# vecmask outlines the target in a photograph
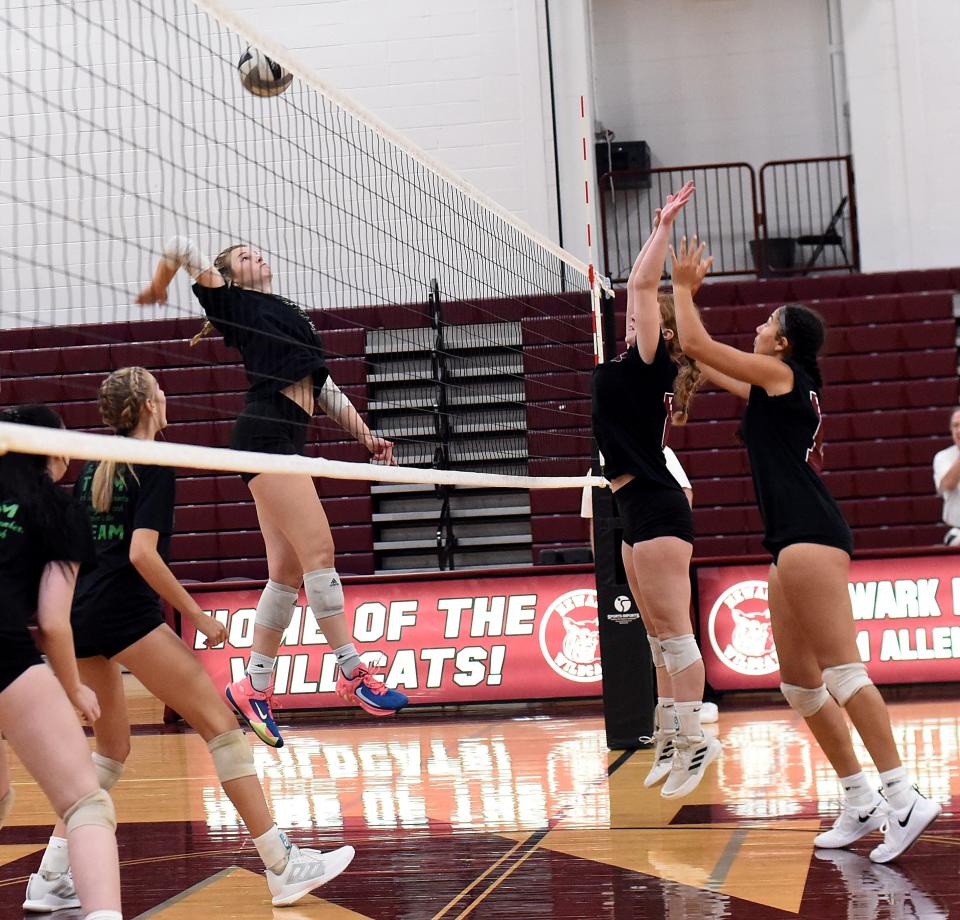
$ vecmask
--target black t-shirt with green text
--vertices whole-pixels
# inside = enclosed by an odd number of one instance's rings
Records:
[[[89,525],[82,507],[66,494],[38,496],[37,502],[44,501],[49,505],[42,513],[36,504],[2,498],[3,486],[0,482],[0,591],[4,600],[0,610],[0,641],[8,641],[14,637],[28,636],[26,628],[36,616],[41,577],[46,566],[52,562],[71,562],[86,566],[94,562],[94,551],[89,534]]]
[[[139,528],[158,531],[158,551],[164,562],[168,561],[170,540],[174,524],[175,490],[175,472],[171,468],[148,465],[117,465],[111,507],[106,513],[94,510],[92,502],[92,482],[98,463],[91,461],[84,465],[74,487],[74,494],[85,507],[90,520],[91,532],[96,549],[96,566],[90,573],[81,576],[75,593],[74,610],[95,611],[103,609],[114,611],[121,605],[126,609],[155,608],[159,603],[156,593],[150,588],[130,561],[129,555],[133,532]]]

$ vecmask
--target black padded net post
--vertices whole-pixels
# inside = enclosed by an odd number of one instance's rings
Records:
[[[528,228],[306,72],[294,60],[214,3],[185,0],[16,1],[0,10],[3,63],[0,86],[9,115],[0,126],[0,153],[6,168],[0,186],[4,361],[0,402],[47,401],[60,410],[70,428],[102,430],[93,397],[102,378],[117,366],[142,365],[153,371],[170,398],[168,440],[224,448],[248,387],[239,352],[225,344],[223,326],[190,347],[204,317],[184,271],[176,275],[165,306],[141,307],[131,303],[149,279],[168,237],[188,237],[209,257],[236,243],[260,252],[273,268],[272,289],[291,312],[303,307],[316,327],[331,376],[373,434],[393,441],[400,465],[532,476],[583,475],[590,465],[588,373],[593,364],[591,279],[585,266]],[[457,487],[447,496],[445,526],[438,528],[442,503],[427,475],[421,485],[323,482],[320,490],[337,503],[338,547],[356,570],[433,567],[439,547],[451,565],[530,562],[544,549],[585,542],[573,513],[575,493]],[[218,534],[251,530],[249,495],[214,473],[196,471],[181,483],[187,499],[232,507]],[[370,459],[362,426],[352,431],[337,408],[309,430],[306,454],[363,463]],[[260,572],[262,558],[232,568],[215,560],[249,553],[246,542],[220,537],[180,569],[197,577]],[[294,78],[278,95],[256,95],[243,86],[238,62],[250,46],[278,62],[273,75]],[[240,320],[239,331],[289,349],[291,334]]]

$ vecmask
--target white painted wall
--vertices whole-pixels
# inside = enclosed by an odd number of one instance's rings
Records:
[[[0,78],[0,97],[14,140],[0,139],[0,245],[13,268],[5,285],[2,325],[98,322],[144,315],[129,302],[151,270],[164,238],[172,232],[190,234],[210,253],[239,239],[259,245],[273,264],[279,290],[311,307],[423,301],[431,277],[439,277],[445,299],[489,298],[558,291],[558,265],[514,231],[298,83],[278,99],[258,99],[241,89],[234,64],[245,44],[183,0],[160,0],[146,9],[123,0],[64,5],[48,0],[11,0],[10,13],[24,29],[0,31],[6,70]],[[557,237],[556,182],[542,3],[523,0],[451,0],[445,3],[233,0],[235,8],[337,87],[549,237]],[[147,311],[146,316],[197,311],[181,276],[165,311]],[[582,202],[582,172],[577,155],[576,194]],[[589,73],[585,51],[578,66]],[[580,154],[571,142],[564,155]]]
[[[595,58],[597,117],[606,128],[614,131],[618,140],[646,140],[650,146],[653,165],[667,166],[744,160],[757,166],[774,159],[838,154],[836,142],[826,0],[592,0]]]
[[[542,3],[525,0],[304,0],[227,0],[228,5],[265,33],[278,40],[321,76],[467,179],[541,232],[556,237],[556,209],[551,195],[552,143],[545,65],[546,57]]]
[[[847,80],[850,101],[852,146],[857,176],[861,256],[864,270],[885,270],[952,266],[960,263],[960,250],[956,247],[957,215],[960,210],[960,173],[956,166],[956,152],[960,144],[960,55],[960,5],[954,0],[841,0]]]

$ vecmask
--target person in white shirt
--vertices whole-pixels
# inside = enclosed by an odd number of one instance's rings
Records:
[[[951,546],[960,545],[960,407],[953,411],[950,420],[950,428],[953,444],[936,454],[933,461],[933,475],[936,491],[943,499],[942,519],[948,528],[943,543]]]

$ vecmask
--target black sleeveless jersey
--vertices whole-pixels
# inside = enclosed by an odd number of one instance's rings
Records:
[[[799,542],[824,544],[852,552],[852,535],[836,502],[830,494],[820,476],[823,464],[822,423],[818,393],[810,377],[797,363],[787,360],[794,374],[794,388],[787,394],[771,397],[760,386],[752,386],[740,431],[747,448],[757,500],[765,528],[764,546],[776,557],[788,545]]]
[[[680,486],[667,468],[663,450],[671,417],[674,381],[679,370],[668,354],[665,342],[661,334],[653,361],[649,364],[644,363],[635,345],[612,361],[595,367],[592,380],[592,417],[594,434],[605,461],[604,474],[610,480],[627,473],[669,489],[679,490]]]
[[[210,321],[223,337],[225,344],[240,351],[249,383],[248,403],[277,392],[307,376],[313,376],[315,395],[328,377],[320,337],[307,313],[294,303],[280,296],[228,285],[212,288],[195,283],[192,289]]]

